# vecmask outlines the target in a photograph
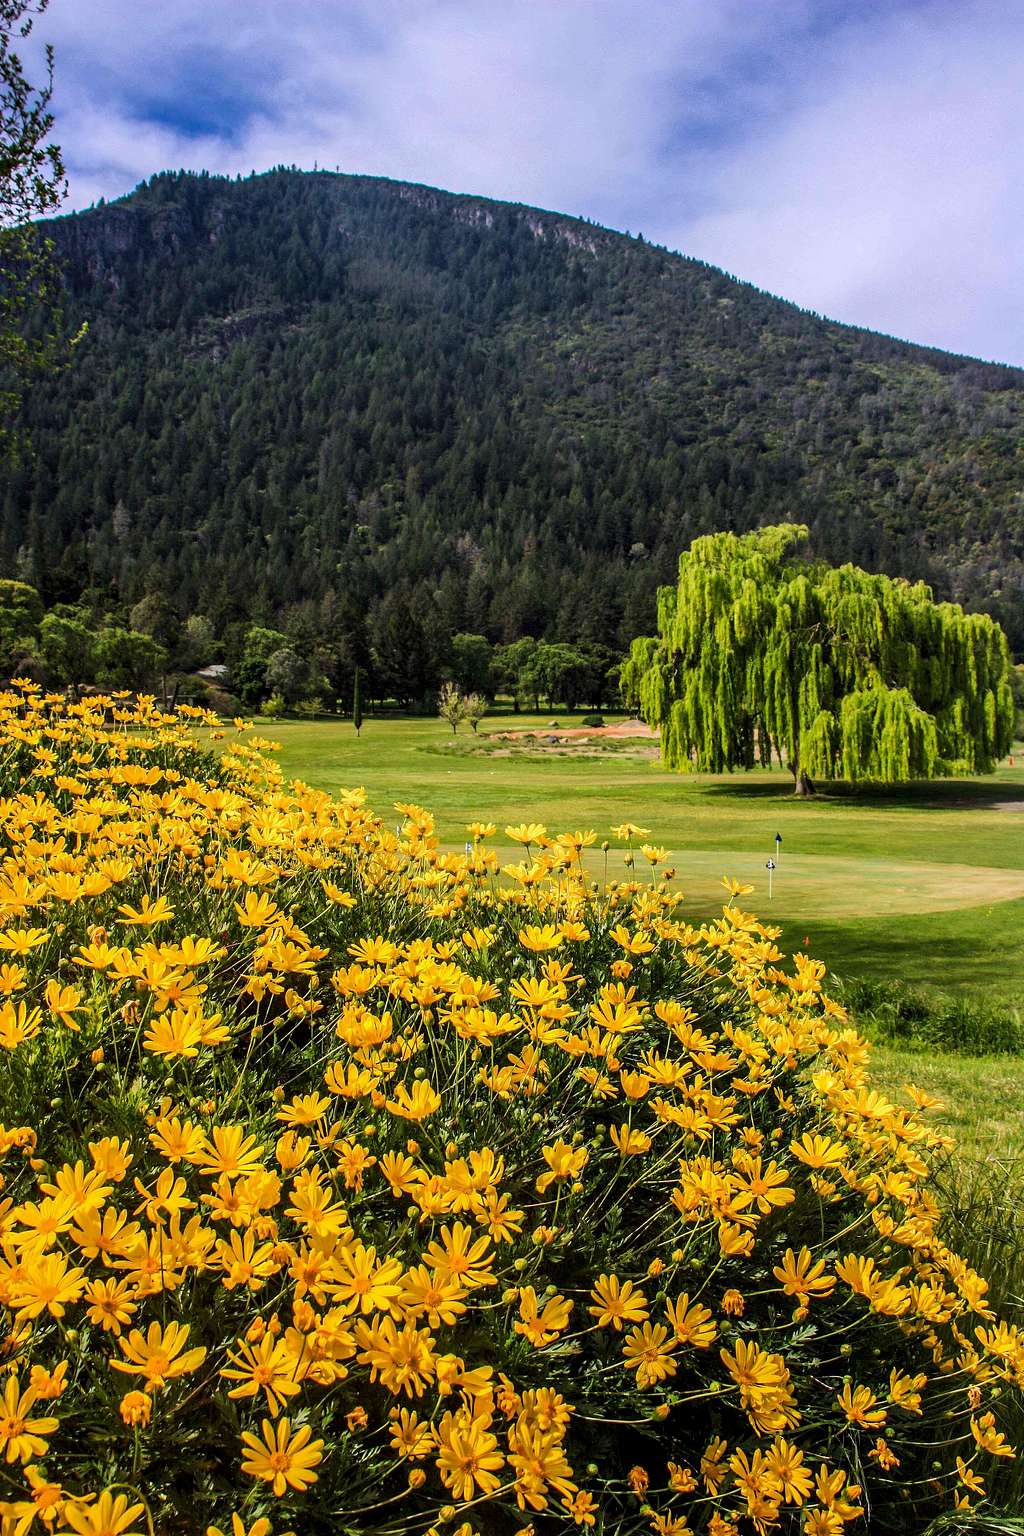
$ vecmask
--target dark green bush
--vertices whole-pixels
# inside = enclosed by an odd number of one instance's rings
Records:
[[[902,982],[842,981],[836,990],[866,1036],[879,1042],[910,1048],[976,1056],[983,1055],[1018,1054],[1024,1051],[1024,1018],[1019,1008],[996,1009],[961,998],[937,998],[905,986]]]
[[[580,722],[582,727],[601,728],[605,723],[602,714],[590,714],[583,717]]]

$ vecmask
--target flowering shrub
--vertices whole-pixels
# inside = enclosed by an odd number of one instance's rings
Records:
[[[524,855],[503,870],[478,823],[461,853],[442,849],[427,811],[401,804],[397,829],[371,813],[360,790],[332,797],[282,781],[255,741],[214,758],[190,732],[187,718],[114,696],[68,706],[27,686],[0,697],[0,1049],[0,1350],[0,1513],[5,1531],[269,1533],[572,1530],[734,1533],[916,1529],[936,1510],[980,1502],[991,1460],[1012,1456],[998,1415],[1024,1372],[1024,1340],[986,1308],[986,1283],[939,1240],[927,1158],[944,1140],[926,1124],[930,1100],[908,1088],[912,1108],[890,1102],[866,1079],[867,1048],[822,990],[823,966],[800,954],[785,965],[772,930],[729,901],[720,920],[698,929],[678,919],[677,896],[657,874],[665,851],[643,844],[650,881],[594,883],[582,855],[593,834],[551,836],[537,824],[506,829]],[[614,829],[631,850],[642,828]]]

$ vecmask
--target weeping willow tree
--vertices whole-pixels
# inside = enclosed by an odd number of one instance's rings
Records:
[[[801,559],[795,549],[808,535],[805,526],[785,524],[741,535],[722,533],[698,538],[680,558],[678,586],[658,592],[658,635],[635,640],[621,676],[624,695],[660,733],[663,765],[719,772],[780,762],[793,773],[796,794],[812,793],[815,778],[890,782],[990,771],[1012,745],[1014,716],[1008,648],[1003,630],[988,616],[934,601],[928,586],[868,573],[850,564],[837,568]]]

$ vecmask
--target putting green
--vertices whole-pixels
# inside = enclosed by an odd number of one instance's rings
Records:
[[[726,895],[721,884],[722,876],[730,876],[754,886],[753,894],[742,899],[765,917],[773,915],[783,921],[827,914],[830,920],[849,917],[867,918],[902,913],[954,910],[1024,897],[1024,871],[965,865],[804,854],[783,854],[773,876],[773,896],[768,900],[768,876],[764,857],[728,849],[712,850],[674,851],[672,862],[684,898],[702,910],[719,905]]]
[[[804,922],[826,915],[829,921],[848,918],[868,919],[892,915],[977,908],[1024,897],[1024,871],[956,864],[805,854],[783,854],[773,874],[770,900],[765,856],[744,850],[674,849],[666,865],[675,871],[672,887],[679,891],[684,906],[703,916],[718,911],[729,896],[721,881],[727,876],[754,887],[750,894],[739,898],[739,904],[756,911],[765,921]],[[600,881],[606,868],[609,880],[634,879],[650,881],[650,865],[638,852],[632,872],[624,866],[621,846],[610,848],[606,867],[603,852],[592,847],[584,853],[588,873]],[[501,865],[523,863],[524,853],[519,846],[495,844]]]

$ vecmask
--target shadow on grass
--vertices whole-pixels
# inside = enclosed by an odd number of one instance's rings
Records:
[[[813,807],[828,802],[870,806],[909,806],[914,808],[945,810],[976,809],[983,810],[1010,805],[1024,809],[1024,783],[1013,780],[954,779],[933,781],[913,781],[902,785],[860,784],[838,781],[820,784],[812,797],[796,797],[784,782],[738,775],[723,779],[703,780],[700,786],[708,796],[755,800],[774,800],[788,805]]]
[[[846,924],[808,920],[802,925],[787,924],[780,946],[786,953],[801,946],[806,934],[809,952],[825,962],[831,973],[846,979],[902,982],[929,992],[963,996],[995,1004],[1020,1006],[1024,999],[1024,981],[1019,970],[1019,937],[1024,921],[1024,901],[995,903],[991,908],[958,909],[952,912],[904,914],[895,920],[855,920]]]

